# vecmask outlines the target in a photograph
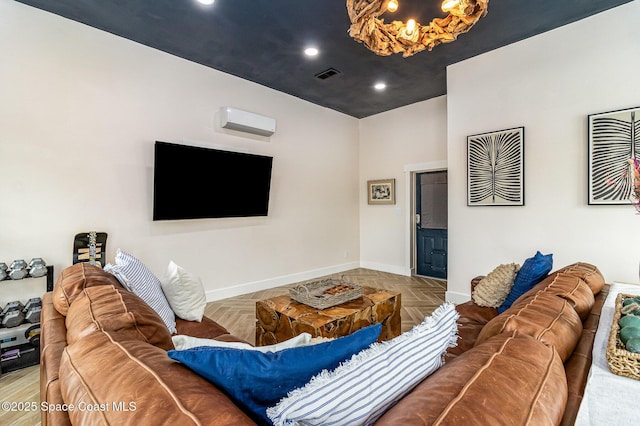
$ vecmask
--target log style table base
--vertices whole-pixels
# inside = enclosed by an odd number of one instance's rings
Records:
[[[327,309],[321,310],[296,302],[286,295],[256,302],[256,346],[269,345],[285,341],[304,332],[310,333],[312,337],[320,337],[335,338],[345,336],[357,330],[372,324],[381,323],[383,327],[379,340],[382,341],[391,339],[401,334],[401,293],[367,287],[363,287],[363,297]]]

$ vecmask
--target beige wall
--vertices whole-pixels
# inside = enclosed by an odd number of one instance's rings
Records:
[[[446,168],[447,151],[446,153],[447,128],[446,110],[447,100],[446,95],[365,118],[360,120],[360,242],[361,263],[364,267],[406,275],[410,273],[411,260],[410,251],[410,218],[413,211],[409,208],[412,195],[409,183],[411,171],[421,171]],[[396,180],[396,205],[368,205],[366,182],[370,180],[385,179],[392,178]]]
[[[449,172],[449,300],[462,301],[468,299],[470,278],[490,271],[501,262],[522,262],[537,250],[554,254],[556,268],[577,261],[591,262],[601,267],[608,281],[638,282],[639,249],[635,247],[634,234],[640,234],[640,220],[630,206],[587,206],[587,114],[640,106],[634,86],[640,66],[639,36],[640,0],[448,67],[448,95],[360,120],[360,223],[361,261],[364,266],[404,274],[409,273],[409,192],[405,183],[410,163],[447,164]],[[466,207],[466,135],[519,126],[525,126],[525,207]],[[396,178],[398,202],[395,206],[368,206],[366,202],[366,179]]]
[[[575,261],[589,261],[600,267],[606,279],[638,282],[640,219],[631,206],[587,206],[587,115],[640,106],[637,85],[640,66],[640,0],[622,6],[526,40],[450,66],[447,73],[448,89],[449,231],[449,298],[457,300],[469,294],[469,280],[476,275],[487,273],[500,263],[522,262],[537,251],[554,254],[554,266],[560,267]],[[518,127],[525,127],[525,207],[466,207],[466,136],[483,132]]]
[[[449,67],[447,95],[359,120],[14,2],[0,2],[0,94],[0,192],[4,200],[0,212],[0,261],[40,256],[60,269],[70,264],[73,234],[93,229],[109,232],[109,260],[118,246],[133,252],[160,275],[170,258],[202,277],[211,300],[359,266],[406,274],[410,272],[410,171],[449,167],[449,299],[462,301],[468,294],[468,279],[503,262],[520,261],[538,251],[553,252],[557,267],[580,259],[600,265],[608,280],[637,281],[639,252],[634,243],[640,222],[629,206],[586,206],[587,114],[640,105],[634,86],[640,64],[636,21],[640,23],[640,0]],[[273,155],[275,159],[270,214],[268,218],[151,222],[153,142],[159,140]],[[525,207],[473,208],[466,207],[466,135],[516,126],[525,126]],[[215,123],[217,108],[228,105],[277,118],[279,130],[269,140],[221,130]],[[397,203],[392,206],[368,206],[366,199],[366,180],[395,178]]]
[[[45,12],[12,1],[0,3],[0,157],[2,161],[0,168],[0,260],[8,263],[17,258],[42,257],[59,271],[71,263],[73,235],[89,230],[108,231],[108,257],[111,261],[118,246],[141,258],[157,275],[162,275],[170,259],[202,278],[211,300],[359,265],[358,168],[358,121],[353,118]],[[271,155],[274,159],[270,212],[267,218],[199,220],[160,222],[151,221],[153,157],[153,143],[157,140]],[[221,129],[215,123],[217,109],[228,105],[277,118],[278,131],[270,139],[250,137]]]

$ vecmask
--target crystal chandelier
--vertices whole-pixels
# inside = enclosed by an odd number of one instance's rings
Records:
[[[428,25],[422,25],[411,18],[405,23],[397,20],[387,24],[379,16],[388,11],[395,12],[399,7],[398,0],[347,0],[346,4],[351,23],[349,30],[349,35],[356,40],[361,42],[377,55],[386,56],[396,53],[402,53],[404,58],[426,49],[430,51],[440,43],[447,43],[456,40],[457,36],[470,30],[478,20],[486,15],[489,0],[444,0],[442,4],[442,10],[448,14],[445,18],[434,18]]]

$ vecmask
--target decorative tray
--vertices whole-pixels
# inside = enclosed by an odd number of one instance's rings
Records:
[[[289,290],[291,298],[296,301],[307,305],[317,309],[325,309],[363,296],[363,290],[361,286],[348,282],[343,279],[338,279],[330,278],[322,280],[301,284]]]
[[[637,295],[622,294],[618,294],[615,303],[615,311],[612,324],[606,351],[606,356],[609,367],[612,373],[618,375],[640,380],[640,353],[631,352],[625,349],[625,346],[620,339],[619,334],[620,330],[619,321],[622,315],[621,310],[624,299],[637,297]]]

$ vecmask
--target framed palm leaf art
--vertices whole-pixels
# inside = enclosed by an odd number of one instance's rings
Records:
[[[524,206],[524,127],[509,129],[474,135],[467,137],[467,181],[468,185],[467,206]]]
[[[629,160],[635,158],[640,159],[640,107],[589,115],[588,120],[589,166],[589,204],[629,204],[634,188],[634,177]]]

